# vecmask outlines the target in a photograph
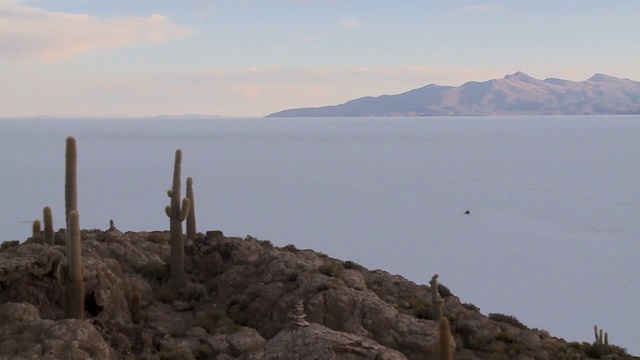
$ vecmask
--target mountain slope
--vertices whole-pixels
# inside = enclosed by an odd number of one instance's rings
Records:
[[[339,105],[309,108],[288,109],[268,115],[268,117],[333,117],[356,116],[437,116],[460,115],[558,115],[609,114],[631,114],[640,113],[640,82],[598,74],[585,81],[576,82],[554,78],[539,80],[520,72],[500,78],[482,82],[468,82],[458,87],[440,86],[433,84],[396,95],[386,95],[355,99]]]

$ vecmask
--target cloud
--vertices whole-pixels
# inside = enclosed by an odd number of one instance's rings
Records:
[[[137,43],[150,43],[154,44],[188,36],[192,33],[191,29],[171,24],[164,15],[154,14],[148,17],[128,17],[105,19],[89,15],[49,11],[45,9],[26,6],[22,0],[0,0],[0,56],[20,60],[34,60],[53,62],[69,59],[82,54],[131,46]]]
[[[344,27],[345,28],[355,28],[359,26],[359,21],[353,18],[342,18],[344,19],[340,19],[339,22],[340,26]]]
[[[229,86],[230,90],[234,92],[240,93],[246,100],[253,100],[257,99],[261,96],[262,92],[262,85],[255,83],[234,83]]]
[[[260,70],[258,67],[254,66],[246,68],[240,68],[235,70],[234,72],[237,74],[241,75],[245,74],[256,73],[260,71]]]

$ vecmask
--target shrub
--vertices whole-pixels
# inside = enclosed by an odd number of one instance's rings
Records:
[[[273,248],[273,244],[268,240],[262,240],[261,243],[262,246],[267,249],[271,249]]]
[[[476,312],[480,312],[480,308],[475,305],[471,303],[463,303],[462,306],[467,309]]]
[[[12,240],[10,241],[5,241],[1,243],[0,247],[0,251],[1,251],[8,248],[17,246],[21,243],[20,242],[19,240]]]
[[[233,249],[233,245],[232,244],[228,242],[223,242],[225,243],[218,243],[215,247],[215,251],[217,251],[220,255],[223,261],[226,262],[230,260],[232,256]]]
[[[582,348],[584,352],[587,357],[597,359],[601,359],[607,357],[611,355],[617,356],[625,358],[629,356],[625,348],[620,347],[612,344],[608,345],[601,344],[595,343],[592,344],[585,342],[582,343]]]
[[[296,290],[300,287],[300,284],[297,282],[293,281],[289,281],[284,284],[283,291],[285,293],[290,293]]]
[[[212,349],[209,345],[202,343],[196,345],[191,348],[191,351],[195,358],[196,359],[210,359],[214,357],[214,353]]]
[[[221,310],[214,310],[209,312],[205,315],[192,318],[188,323],[188,327],[201,327],[210,333],[221,333],[230,334],[236,332],[239,328],[229,316],[227,313]]]
[[[213,293],[213,292],[217,291],[218,285],[218,278],[209,278],[205,284],[205,286],[209,293]]]
[[[361,270],[363,267],[360,265],[352,261],[348,260],[343,263],[343,267],[346,269],[352,269]]]
[[[318,270],[321,274],[332,277],[341,277],[343,273],[343,267],[341,267],[335,263],[331,262],[329,262],[322,265],[318,268]]]
[[[507,315],[498,313],[490,313],[488,316],[491,320],[499,322],[506,323],[520,329],[524,329],[524,330],[528,329],[525,325],[520,322],[517,318],[511,315]]]
[[[162,302],[168,303],[172,303],[179,299],[179,292],[175,290],[171,284],[167,283],[159,287],[155,291],[155,295],[156,299]]]
[[[438,283],[438,290],[439,294],[443,297],[446,297],[453,296],[449,288],[444,285],[440,283]]]
[[[171,272],[170,266],[156,261],[151,261],[138,266],[137,272],[149,281],[157,283],[164,283],[170,278]]]
[[[299,252],[296,246],[292,244],[287,244],[283,249],[290,252],[295,253]]]
[[[178,348],[172,348],[166,349],[158,353],[160,360],[194,360],[194,356],[189,349],[184,347]]]
[[[145,240],[146,240],[153,243],[160,244],[169,244],[170,234],[164,232],[153,232],[146,235]]]
[[[181,299],[184,301],[199,301],[205,297],[207,290],[205,286],[201,284],[195,283],[187,283],[180,291]]]
[[[422,307],[415,308],[414,311],[414,315],[419,319],[427,320],[431,320],[432,318],[432,314],[431,309],[430,309],[425,306],[420,306]]]

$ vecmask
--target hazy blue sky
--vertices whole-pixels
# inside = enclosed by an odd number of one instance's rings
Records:
[[[640,81],[640,25],[640,0],[469,1],[285,0],[0,0],[0,116],[35,115],[141,115],[197,113],[246,116],[260,116],[286,108],[337,104],[360,96],[399,93],[432,83],[456,86],[468,81],[482,81],[521,71],[537,78],[556,77],[583,81],[598,72]]]

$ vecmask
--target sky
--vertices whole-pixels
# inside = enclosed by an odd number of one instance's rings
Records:
[[[412,0],[389,1],[367,0],[0,0],[0,117],[35,116],[139,116],[171,114],[205,114],[231,116],[262,116],[288,108],[334,105],[359,97],[401,93],[430,84],[457,86],[469,81],[484,81],[520,71],[539,79],[554,77],[582,82],[597,73],[640,81],[640,25],[640,1],[628,0],[446,1]]]

